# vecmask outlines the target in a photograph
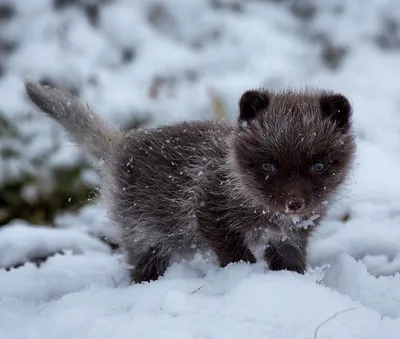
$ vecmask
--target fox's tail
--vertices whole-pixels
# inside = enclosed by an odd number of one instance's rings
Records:
[[[121,137],[121,132],[109,126],[96,114],[87,106],[82,103],[75,97],[71,95],[50,87],[41,85],[37,83],[26,81],[25,86],[26,93],[30,99],[39,109],[47,114],[65,128],[72,140],[80,146],[84,147],[90,155],[98,159],[105,158],[112,148]]]

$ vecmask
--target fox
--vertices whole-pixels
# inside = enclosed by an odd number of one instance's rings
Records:
[[[308,240],[326,215],[328,203],[335,199],[349,176],[356,150],[355,136],[352,120],[353,109],[348,98],[342,94],[327,90],[288,90],[274,91],[262,88],[246,90],[239,98],[237,119],[185,121],[167,125],[123,131],[109,125],[87,105],[71,94],[31,81],[25,81],[25,92],[33,105],[64,128],[71,139],[97,167],[101,178],[101,195],[104,200],[111,222],[117,227],[126,262],[130,268],[131,283],[151,282],[160,278],[176,257],[199,251],[212,251],[220,267],[239,262],[252,264],[257,262],[254,252],[255,246],[262,246],[263,259],[271,270],[287,270],[302,274],[306,273]]]

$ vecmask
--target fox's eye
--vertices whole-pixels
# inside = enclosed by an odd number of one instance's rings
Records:
[[[325,167],[324,163],[320,162],[316,162],[312,164],[311,169],[312,171],[317,173],[321,173],[325,171]]]
[[[276,169],[274,165],[270,163],[264,162],[266,163],[262,163],[261,166],[262,171],[266,173],[271,173],[276,171]]]

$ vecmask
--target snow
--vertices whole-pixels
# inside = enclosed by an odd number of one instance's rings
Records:
[[[318,339],[397,338],[400,328],[400,98],[397,71],[400,67],[400,48],[382,49],[377,42],[387,18],[395,18],[400,11],[399,2],[392,0],[372,1],[343,0],[307,1],[316,5],[316,13],[310,21],[303,21],[290,11],[291,2],[266,1],[142,0],[115,0],[102,5],[97,25],[91,25],[77,4],[55,11],[51,0],[2,0],[15,6],[17,15],[8,21],[0,18],[0,38],[17,42],[17,47],[8,57],[0,53],[0,65],[6,70],[0,78],[0,111],[16,125],[28,143],[14,138],[0,139],[0,147],[11,146],[23,155],[21,159],[0,159],[0,183],[27,171],[45,178],[49,167],[76,163],[82,158],[79,149],[71,144],[57,125],[31,109],[23,95],[22,78],[47,78],[62,87],[78,89],[81,99],[86,101],[110,123],[123,126],[135,115],[152,117],[152,125],[191,119],[211,118],[214,113],[211,93],[220,97],[229,116],[236,117],[238,98],[244,91],[262,85],[273,89],[285,86],[331,88],[348,96],[354,107],[354,121],[358,136],[357,162],[349,183],[337,202],[328,205],[331,212],[310,243],[308,273],[303,276],[289,272],[269,272],[264,262],[254,265],[236,264],[220,269],[205,258],[197,257],[191,261],[174,264],[159,281],[138,285],[129,285],[129,275],[120,253],[111,251],[97,236],[104,233],[111,240],[119,239],[100,203],[87,206],[78,212],[59,215],[56,220],[57,228],[32,227],[17,219],[0,230],[0,267],[10,267],[27,259],[56,253],[38,267],[33,263],[8,270],[0,269],[0,338],[14,339],[27,338],[156,338],[234,339],[243,337],[285,339],[314,338],[317,327],[338,312],[344,311],[318,329]],[[322,36],[346,51],[338,68],[327,67],[321,56],[324,46]],[[34,167],[31,159],[46,159],[42,167]],[[131,52],[132,61],[121,61],[125,50]],[[90,182],[97,182],[90,171],[84,177]],[[234,3],[240,3],[242,10],[228,9]],[[26,187],[27,198],[35,193]],[[391,40],[396,44],[396,33],[392,33]]]
[[[367,274],[361,264],[346,257],[333,265],[325,274],[325,281],[321,284],[321,272],[301,276],[287,272],[264,272],[265,268],[260,264],[254,265],[234,264],[220,270],[200,260],[190,264],[174,265],[163,278],[155,282],[139,285],[128,285],[126,276],[117,259],[102,253],[94,253],[89,256],[61,256],[52,258],[39,270],[31,264],[9,272],[1,271],[0,287],[2,292],[0,315],[0,333],[2,338],[52,338],[56,336],[63,338],[108,338],[112,335],[122,338],[142,337],[151,338],[241,338],[249,334],[252,338],[312,338],[318,325],[337,312],[352,309],[329,322],[318,331],[321,338],[390,338],[393,332],[400,329],[398,322],[391,318],[398,315],[399,284],[396,278],[377,279]],[[350,278],[355,273],[360,279]]]
[[[309,226],[313,226],[315,225],[314,221],[320,218],[320,216],[319,214],[315,214],[313,215],[307,219],[302,221],[301,222],[298,216],[296,216],[292,217],[292,222],[295,227],[301,228],[305,228],[306,230]]]
[[[70,229],[54,229],[47,227],[41,227],[33,228],[18,222],[18,224],[6,226],[0,229],[0,246],[1,250],[0,263],[0,267],[8,267],[24,261],[29,258],[48,255],[63,250],[70,250],[76,253],[84,253],[86,250],[93,251],[109,252],[109,248],[105,245],[83,233]]]

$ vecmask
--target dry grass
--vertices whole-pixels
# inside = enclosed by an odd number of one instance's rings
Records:
[[[224,103],[222,97],[218,95],[214,89],[210,87],[209,92],[209,93],[211,100],[211,101],[213,108],[213,115],[214,119],[218,120],[219,119],[224,119],[228,117]]]

